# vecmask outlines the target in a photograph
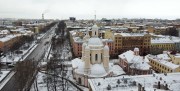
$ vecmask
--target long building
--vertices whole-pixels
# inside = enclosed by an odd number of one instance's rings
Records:
[[[99,33],[99,38],[101,38],[104,44],[105,43],[107,42],[110,49],[110,56],[112,57],[116,57],[120,54],[129,50],[133,50],[135,47],[139,48],[140,52],[138,53],[141,55],[145,55],[150,53],[154,54],[158,54],[163,52],[164,50],[166,51],[170,51],[175,50],[180,51],[180,38],[176,37],[170,36],[157,35],[148,33],[114,33],[113,31],[109,30],[100,30]],[[85,37],[86,32],[87,31],[82,29],[80,30],[70,31],[70,36],[71,42],[73,49],[74,56],[79,57],[82,55],[81,51],[83,40],[84,35]],[[92,31],[89,29],[88,31],[90,36]]]
[[[152,69],[159,73],[169,73],[176,72],[180,72],[180,67],[179,62],[180,64],[180,58],[179,56],[180,54],[173,55],[169,53],[168,53],[164,52],[166,53],[155,55],[148,55],[147,58],[149,59],[150,63],[150,64],[152,67]]]
[[[89,89],[91,90],[89,91],[179,91],[180,89],[180,78],[179,80],[180,73],[172,73],[158,74],[154,73],[150,75],[146,75],[130,76],[122,76],[106,78],[88,79],[88,81],[90,85]]]
[[[107,31],[109,30],[105,31],[101,30],[99,34],[99,36],[102,40],[104,44],[105,43],[107,42],[107,43],[110,49],[110,56],[116,56],[124,52],[129,50],[133,50],[136,46],[137,47],[140,49],[140,55],[143,55],[143,53],[149,53],[150,49],[151,35],[146,33],[147,34],[135,33],[114,33],[111,31]],[[81,50],[83,41],[82,37],[86,34],[85,33],[84,31],[79,31],[75,30],[77,31],[70,31],[70,39],[73,49],[74,56],[79,57],[82,55]],[[91,31],[92,30],[87,31],[90,33]]]

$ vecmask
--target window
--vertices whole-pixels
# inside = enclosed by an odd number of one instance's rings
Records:
[[[90,55],[90,61],[91,59],[91,53]]]
[[[95,61],[97,61],[98,57],[97,53],[96,55],[95,53]]]
[[[101,52],[101,60],[103,60],[103,54]]]

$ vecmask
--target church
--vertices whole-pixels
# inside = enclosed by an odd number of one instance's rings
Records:
[[[72,69],[73,77],[80,85],[82,85],[88,87],[88,79],[91,78],[100,78],[110,76],[112,76],[113,72],[112,70],[113,66],[113,64],[110,64],[109,61],[109,48],[107,44],[108,43],[103,43],[102,39],[98,37],[99,30],[97,25],[96,24],[92,26],[92,36],[89,35],[88,30],[87,30],[86,34],[83,39],[82,50],[82,57],[80,58],[76,58],[73,60],[72,61],[72,65],[73,71]]]

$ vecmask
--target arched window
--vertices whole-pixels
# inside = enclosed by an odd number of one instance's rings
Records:
[[[98,57],[97,53],[96,55],[95,53],[95,61],[97,61]]]

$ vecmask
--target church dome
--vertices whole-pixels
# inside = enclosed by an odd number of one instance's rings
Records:
[[[98,30],[98,27],[95,23],[92,27],[92,30]]]
[[[93,37],[89,39],[88,44],[88,45],[93,46],[103,46],[102,40],[101,39],[97,37],[98,38],[95,37]]]
[[[95,64],[91,66],[91,75],[94,76],[101,76],[99,77],[104,76],[107,74],[103,66],[104,65],[99,64]]]

